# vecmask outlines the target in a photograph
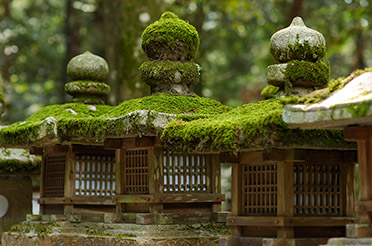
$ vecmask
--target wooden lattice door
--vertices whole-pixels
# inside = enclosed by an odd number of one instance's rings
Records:
[[[138,148],[136,149],[130,149],[124,150],[124,161],[122,169],[122,191],[124,191],[124,194],[149,194],[149,148]]]
[[[45,167],[44,168],[44,181],[43,188],[44,186],[43,197],[63,197],[64,195],[65,168],[66,162],[66,157],[63,153],[63,155],[49,155],[45,157],[44,162]]]

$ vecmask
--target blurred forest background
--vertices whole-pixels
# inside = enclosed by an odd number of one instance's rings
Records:
[[[235,106],[259,100],[261,90],[266,84],[266,66],[276,63],[269,52],[269,39],[276,31],[289,25],[292,18],[296,16],[302,16],[306,25],[323,33],[327,42],[327,56],[331,64],[331,78],[345,76],[355,69],[372,66],[372,0],[201,0],[26,0],[0,0],[0,49],[2,53],[0,58],[1,74],[0,80],[7,104],[7,110],[3,118],[3,124],[24,119],[44,106],[57,103],[63,103],[69,100],[64,91],[64,84],[70,80],[65,73],[66,65],[70,58],[87,50],[106,58],[110,67],[110,76],[108,82],[111,87],[109,103],[115,105],[126,99],[148,95],[149,89],[140,79],[138,66],[147,59],[140,48],[140,36],[146,26],[158,19],[163,11],[170,10],[196,27],[199,33],[201,41],[199,53],[195,61],[203,67],[202,81],[194,90],[200,95],[213,98],[231,106]]]

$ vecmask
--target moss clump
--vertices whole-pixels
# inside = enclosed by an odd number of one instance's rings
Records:
[[[299,61],[296,60],[288,62],[288,64],[285,73],[285,83],[291,85],[288,87],[297,86],[311,87],[314,86],[322,86],[326,85],[329,79],[330,73],[329,64],[323,60],[315,63],[306,61]]]
[[[41,132],[40,131],[40,126],[43,124],[52,124],[49,120],[50,118],[55,119],[57,126],[64,121],[77,120],[83,120],[89,122],[89,120],[96,118],[106,113],[112,107],[104,105],[99,105],[93,106],[80,103],[70,103],[68,104],[47,106],[36,113],[23,122],[18,122],[1,129],[0,134],[0,140],[2,143],[13,144],[18,145],[16,144],[26,145],[39,140]]]
[[[342,77],[335,79],[334,79],[328,82],[328,86],[326,88],[318,89],[303,97],[295,96],[291,95],[291,96],[282,97],[278,98],[283,104],[311,104],[319,102],[326,99],[330,94],[342,89],[345,85],[355,78],[362,74],[366,72],[371,72],[372,68],[365,68],[367,69],[359,70],[359,69],[353,72],[348,76],[345,78],[346,77]],[[353,111],[352,107],[351,109],[350,107],[350,112]],[[369,92],[365,92],[368,93],[369,95]]]
[[[281,117],[283,105],[279,100],[271,99],[253,104],[244,105],[221,115],[213,116],[188,122],[177,120],[172,121],[165,129],[161,137],[162,141],[166,142],[172,146],[177,146],[176,148],[181,151],[200,151],[204,150],[225,151],[237,151],[243,148],[257,148],[290,147],[341,147],[350,146],[350,144],[344,141],[342,131],[309,130],[289,129],[283,121]]]
[[[72,81],[74,82],[70,82],[65,85],[65,91],[69,94],[73,96],[82,95],[94,95],[101,96],[108,95],[110,91],[110,87],[106,84],[101,82],[87,81]]]
[[[142,34],[142,49],[150,59],[159,60],[176,60],[185,61],[193,59],[195,56],[199,46],[199,38],[198,33],[194,27],[187,22],[178,18],[176,15],[170,12],[164,12],[160,19],[147,27]]]
[[[172,114],[175,114],[184,119],[188,120],[200,118],[204,118],[211,115],[219,114],[227,112],[231,110],[231,108],[220,103],[220,102],[207,98],[201,97],[195,96],[197,97],[174,96],[165,94],[159,94],[155,95],[126,101],[115,107],[107,113],[107,117],[116,117],[124,115],[137,110],[151,110],[157,112]]]
[[[354,105],[350,105],[347,109],[348,112],[352,114],[352,118],[359,118],[365,116],[370,106],[370,104],[364,103],[359,103],[361,104]]]
[[[3,159],[5,160],[0,160],[0,174],[27,174],[36,173],[34,174],[40,173],[41,165],[41,161],[23,161],[15,159]]]
[[[149,61],[143,63],[140,67],[141,75],[142,79],[149,85],[157,85],[161,83],[176,84],[194,84],[199,82],[199,69],[196,63],[190,62],[184,62],[162,61]]]
[[[273,98],[280,88],[280,87],[275,86],[271,85],[266,86],[261,92],[261,96],[265,99],[268,99]]]

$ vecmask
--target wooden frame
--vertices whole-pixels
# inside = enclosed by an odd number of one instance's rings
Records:
[[[210,153],[206,154],[200,153],[196,154],[173,152],[169,149],[161,145],[159,140],[154,137],[135,137],[126,139],[106,139],[104,148],[115,149],[118,157],[120,155],[120,160],[117,164],[120,171],[120,193],[113,198],[117,206],[117,213],[148,213],[150,214],[165,213],[169,215],[176,212],[192,212],[196,217],[198,212],[201,218],[200,222],[212,220],[212,213],[220,212],[221,206],[221,202],[225,199],[221,192],[219,155]]]
[[[92,207],[92,214],[97,214],[97,210],[102,210],[102,217],[104,212],[115,210],[115,204],[110,196],[115,195],[116,189],[115,183],[117,179],[116,174],[116,168],[115,151],[104,150],[103,147],[93,146],[69,145],[70,146],[56,145],[50,146],[44,148],[42,163],[41,186],[40,197],[39,202],[41,206],[41,214],[64,214],[66,215],[75,214],[79,211],[89,214]],[[46,195],[46,191],[48,184],[46,175],[54,175],[48,172],[48,158],[53,158],[55,157],[64,157],[63,185],[63,193],[56,196],[50,196]],[[111,187],[107,188],[110,183]],[[79,191],[76,190],[78,187]]]
[[[355,151],[320,150],[284,149],[275,149],[270,152],[258,151],[249,151],[241,153],[236,157],[221,153],[221,163],[232,164],[232,212],[227,218],[227,224],[231,226],[232,234],[230,241],[230,245],[237,245],[241,242],[252,240],[256,242],[258,238],[276,238],[280,239],[341,236],[345,234],[345,225],[357,222],[354,210],[354,175]]]

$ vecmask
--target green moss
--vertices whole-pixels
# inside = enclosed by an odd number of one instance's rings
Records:
[[[155,85],[159,84],[159,82],[163,83],[176,84],[196,84],[199,80],[199,71],[198,67],[195,63],[191,62],[185,62],[163,61],[149,61],[143,63],[140,67],[141,75],[142,79],[147,83],[151,85]]]
[[[370,104],[366,103],[359,103],[361,104],[351,105],[348,108],[347,106],[347,111],[352,114],[352,118],[359,118],[365,116],[370,106]]]
[[[47,120],[52,117],[59,123],[63,122],[63,121],[80,120],[88,121],[104,114],[112,107],[104,105],[89,106],[85,104],[81,103],[68,103],[70,104],[56,105],[48,106],[42,109],[30,117],[25,121],[15,123],[7,127],[1,129],[0,134],[0,140],[2,143],[26,145],[33,142],[38,140],[40,135],[39,129],[42,124],[52,124]]]
[[[324,57],[326,51],[325,46],[320,45],[318,46],[313,46],[306,40],[300,40],[298,33],[294,44],[288,44],[288,48],[284,49],[281,47],[270,42],[270,51],[274,58],[281,62],[286,62],[294,60],[302,61],[302,60],[306,61],[315,62],[319,60]]]
[[[27,174],[34,173],[40,173],[41,165],[41,161],[23,161],[15,159],[3,159],[5,160],[0,160],[0,174],[13,174],[18,173],[16,174],[23,173]]]
[[[41,135],[46,134],[40,132],[42,124],[49,130],[48,134],[57,134],[56,136],[60,142],[73,140],[77,140],[92,143],[102,142],[105,136],[113,136],[126,134],[130,130],[135,131],[139,129],[127,129],[128,125],[128,121],[118,120],[114,119],[124,116],[134,111],[143,110],[172,114],[174,114],[185,120],[192,120],[198,118],[204,118],[214,114],[218,114],[230,111],[231,108],[211,99],[200,97],[194,97],[172,96],[165,94],[160,94],[152,96],[129,100],[115,107],[104,105],[88,105],[80,103],[72,103],[61,105],[55,105],[46,107],[39,111],[23,122],[18,122],[11,125],[0,130],[0,142],[15,145],[26,145],[37,142],[42,140]],[[130,118],[131,123],[136,127],[136,115],[132,114]],[[141,130],[150,132],[151,128]],[[150,116],[149,121],[152,121]]]
[[[70,82],[65,85],[65,89],[67,93],[74,96],[77,95],[97,95],[99,96],[108,95],[110,91],[110,86],[104,83],[100,82],[89,81],[85,81],[79,80],[81,81],[76,81]]]
[[[316,90],[303,97],[295,96],[291,95],[291,96],[282,97],[278,98],[283,104],[311,104],[319,102],[326,99],[326,98],[330,96],[330,94],[342,89],[345,85],[358,76],[366,72],[368,72],[372,71],[372,68],[368,68],[361,70],[357,70],[355,71],[345,78],[346,77],[341,77],[337,79],[332,80],[328,82],[328,86],[325,88]],[[370,94],[369,93],[368,90],[366,93]],[[350,109],[351,111],[354,109]]]
[[[281,114],[283,109],[283,105],[279,100],[271,99],[253,104],[247,104],[226,113],[204,119],[195,120],[190,122],[179,120],[172,121],[165,129],[161,137],[162,141],[167,142],[170,146],[174,146],[181,151],[193,151],[210,150],[237,151],[243,148],[266,148],[295,146],[306,147],[343,147],[350,145],[343,140],[342,131],[303,130],[295,129],[289,129],[286,124],[282,121]]]
[[[268,99],[273,98],[280,88],[281,87],[277,87],[272,85],[268,85],[261,91],[261,95],[264,99]]]
[[[147,27],[142,34],[142,48],[150,59],[162,59],[164,55],[169,55],[171,56],[176,55],[176,60],[182,60],[180,61],[190,60],[195,57],[197,51],[199,46],[199,37],[195,28],[187,22],[178,18],[176,15],[170,12],[164,12],[160,19]],[[163,53],[165,50],[167,54]]]
[[[304,87],[321,86],[326,85],[329,79],[330,71],[328,63],[323,60],[314,63],[306,61],[298,61],[294,60],[289,62],[288,63],[285,73],[285,80],[286,86],[288,83],[288,88],[291,88],[293,84],[293,86],[306,86]]]
[[[184,119],[188,120],[194,119],[201,118],[230,111],[232,109],[229,107],[224,105],[219,102],[212,99],[201,97],[195,96],[197,97],[174,96],[165,94],[158,94],[156,95],[150,96],[126,101],[115,107],[107,113],[107,117],[116,117],[121,116],[127,114],[136,110],[151,110],[157,112],[172,114],[175,114]]]
[[[53,222],[51,223],[45,223],[25,224],[21,224],[13,225],[11,228],[10,233],[16,233],[20,235],[22,235],[25,233],[34,233],[38,235],[39,237],[43,237],[53,232],[53,227],[59,227],[61,226]]]

